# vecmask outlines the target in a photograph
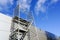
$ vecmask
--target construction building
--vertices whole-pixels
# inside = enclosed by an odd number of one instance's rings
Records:
[[[0,25],[1,23],[0,27],[1,25],[0,30],[0,40],[58,40],[58,37],[55,35],[49,32],[41,30],[42,29],[39,29],[32,24],[33,23],[33,19],[32,14],[28,13],[27,15],[27,19],[29,20],[26,20],[20,17],[20,9],[18,4],[14,11],[13,17],[10,17],[0,13]]]
[[[46,31],[44,31],[40,29],[39,29],[36,27],[32,25],[28,28],[30,29],[28,31],[24,38],[24,40],[58,40],[58,37],[51,33]],[[0,40],[9,40],[11,35],[12,35],[10,31],[12,22],[10,21],[12,21],[12,17],[7,16],[1,13],[0,14],[0,25],[1,23],[0,28]],[[24,30],[24,29],[25,29],[27,28],[23,27],[23,29],[21,28],[22,27],[22,23],[21,26],[19,26],[20,29]],[[25,22],[30,23],[28,22],[24,20]],[[25,30],[26,32],[28,30]],[[18,36],[21,37],[21,36],[22,35]],[[24,31],[22,31],[23,33]],[[16,23],[15,22],[15,24],[16,24]],[[25,24],[25,26],[26,26],[26,25]],[[17,31],[17,30],[16,29],[16,31]],[[15,38],[15,37],[14,36],[14,38]]]

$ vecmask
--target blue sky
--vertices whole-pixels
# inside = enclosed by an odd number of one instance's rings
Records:
[[[60,30],[59,32],[60,28],[60,0],[20,0],[20,3],[21,7],[20,5],[21,9],[20,7],[22,13],[24,13],[24,9],[26,11],[32,11],[33,13],[34,20],[35,24],[37,27],[50,32],[56,35],[60,36]],[[0,12],[7,15],[12,16],[13,15],[13,11],[16,6],[17,2],[17,0],[0,0]],[[23,16],[24,18],[24,15]]]

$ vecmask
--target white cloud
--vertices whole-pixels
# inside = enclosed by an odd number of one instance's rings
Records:
[[[13,0],[0,0],[0,4],[3,5],[7,5],[8,1],[12,4],[13,4]]]
[[[29,0],[20,0],[20,9],[24,9],[22,10],[27,11],[31,8],[30,7],[31,0],[27,1]]]
[[[36,4],[42,4],[46,2],[46,0],[38,0],[38,3]]]
[[[0,0],[0,4],[4,5],[7,4],[8,0]]]
[[[6,11],[6,12],[9,12],[9,9],[11,5],[13,5],[13,0],[0,0],[0,11]],[[10,4],[10,5],[9,4]],[[9,6],[8,6],[9,5]]]
[[[53,0],[50,2],[55,3],[59,1],[60,0]]]
[[[48,4],[49,6],[58,2],[60,0],[50,0],[52,1]]]
[[[9,8],[8,3],[11,5],[13,5],[13,1],[15,0],[0,0],[0,6],[1,4],[0,9],[0,11],[5,10],[6,12],[10,12],[9,11],[10,6]],[[20,9],[22,9],[23,13],[25,11],[29,11],[30,8],[30,4],[32,0],[19,0],[20,4]]]
[[[7,12],[9,12],[9,8],[8,3],[12,5],[13,5],[13,1],[15,0],[0,0],[0,6],[1,4],[0,9],[0,11],[5,10]],[[23,13],[25,11],[29,11],[30,7],[30,4],[32,0],[19,0],[20,4],[20,9],[22,9]]]
[[[13,6],[13,1],[15,0],[9,0],[9,1]]]
[[[41,12],[45,13],[47,8],[51,5],[58,2],[60,0],[50,0],[52,1],[48,3],[48,6],[43,5],[45,4],[47,0],[38,0],[37,4],[35,6],[35,12],[38,16],[39,12]]]
[[[45,0],[38,0],[38,1],[35,7],[35,11],[37,15],[38,15],[40,11],[43,12],[45,12],[46,8],[42,5],[47,1]]]
[[[1,6],[0,9],[1,10],[2,10]]]
[[[30,4],[32,0],[19,0],[20,4],[20,8],[24,10],[28,10],[27,11],[30,9]],[[0,6],[1,4],[0,9],[2,8],[3,9],[1,6],[3,6],[6,10],[7,8],[7,6],[9,2],[12,6],[13,5],[13,1],[15,0],[0,0]]]
[[[9,8],[8,3],[12,5],[13,4],[13,0],[0,0],[0,10],[5,10],[6,8],[7,12]]]

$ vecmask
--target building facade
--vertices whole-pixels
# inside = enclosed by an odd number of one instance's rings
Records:
[[[26,34],[23,40],[58,40],[58,37],[56,35],[52,34],[53,33],[47,32],[47,31],[43,31],[43,30],[37,28],[38,28],[32,25],[28,28],[28,32]],[[8,16],[5,15],[0,13],[0,23],[1,25],[0,25],[0,40],[9,40],[11,35],[11,30],[10,29],[11,29],[11,24],[12,24],[12,18]],[[23,24],[17,24],[15,23],[17,25],[19,25],[19,28],[24,30],[24,31],[25,27],[21,28]],[[19,36],[20,39],[21,35]],[[16,40],[18,40],[16,39]],[[17,27],[17,26],[16,27]],[[24,29],[23,28],[24,28]],[[26,31],[26,30],[25,31]],[[22,33],[21,33],[22,34]]]
[[[1,13],[0,14],[0,40],[9,40],[10,30],[11,22],[12,18],[8,16]]]
[[[51,33],[46,31],[43,31],[43,30],[39,29],[32,25],[32,24],[30,26],[28,25],[29,24],[29,22],[23,19],[17,17],[13,18],[13,21],[12,21],[14,25],[12,27],[15,31],[12,30],[11,28],[12,31],[11,31],[12,35],[15,35],[15,33],[17,33],[17,35],[15,36],[14,37],[12,36],[11,37],[13,37],[13,38],[11,38],[11,40],[13,39],[13,40],[58,40],[57,36]],[[19,30],[19,31],[16,31],[16,30]],[[26,34],[24,35],[24,33]],[[19,36],[16,36],[19,35]],[[12,32],[13,31],[13,32]]]

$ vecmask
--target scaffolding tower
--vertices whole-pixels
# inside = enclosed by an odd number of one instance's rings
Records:
[[[29,29],[28,29],[31,24],[32,24],[33,20],[32,14],[30,13],[26,13],[27,17],[27,21],[21,18],[20,17],[20,6],[18,1],[18,4],[14,10],[13,19],[12,18],[11,28],[10,32],[11,32],[9,40],[24,40],[25,37],[28,32]],[[29,38],[29,40],[30,40],[30,39]]]

